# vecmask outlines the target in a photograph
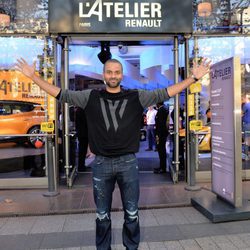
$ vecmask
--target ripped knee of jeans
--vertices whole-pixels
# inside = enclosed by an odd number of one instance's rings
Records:
[[[130,210],[126,209],[126,219],[130,220],[131,221],[138,220],[139,216],[138,215],[138,209],[134,210]]]
[[[106,220],[110,220],[110,217],[108,212],[104,211],[102,212],[97,212],[96,214],[96,218],[101,221]]]

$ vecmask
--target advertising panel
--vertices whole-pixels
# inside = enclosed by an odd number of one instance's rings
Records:
[[[212,189],[217,195],[235,206],[241,206],[242,202],[242,188],[241,171],[242,167],[241,156],[241,84],[240,58],[235,57],[234,58],[230,58],[215,64],[211,68],[211,109],[212,153]]]
[[[2,70],[4,71],[0,71],[0,100],[11,100],[26,101],[39,103],[43,105],[44,105],[45,92],[28,78],[26,77],[21,73],[17,71],[13,70],[7,70],[9,71]]]
[[[111,1],[103,0],[49,0],[49,31],[52,33],[192,33],[192,0],[178,1],[178,3],[174,0],[136,0],[138,1],[130,0]]]
[[[55,100],[52,96],[47,96],[47,103],[46,100],[46,95],[44,91],[40,89],[40,87],[33,82],[28,78],[18,71],[12,70],[2,70],[0,73],[0,100],[17,101],[34,103],[41,104],[44,110],[46,110],[48,114],[49,120],[55,120]]]

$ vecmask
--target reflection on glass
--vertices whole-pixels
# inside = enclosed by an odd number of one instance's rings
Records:
[[[249,4],[249,0],[238,0],[224,1],[210,0],[208,1],[193,1],[194,11],[194,17],[193,24],[195,33],[203,33],[207,34],[212,33],[242,33],[246,34],[250,32],[249,23],[249,13],[250,8]],[[202,2],[207,2],[212,4],[212,11],[210,15],[198,15],[198,7],[199,3],[204,3]]]
[[[30,33],[43,34],[48,33],[48,0],[31,0],[27,1],[19,0],[0,0],[0,6],[2,10],[10,16],[10,23],[8,26],[4,25],[0,25],[0,33]]]
[[[52,82],[53,74],[53,57],[51,43],[43,39],[25,38],[15,38],[11,37],[7,38],[1,37],[0,41],[3,45],[0,49],[0,53],[5,54],[4,58],[0,58],[0,167],[0,178],[37,177],[45,177],[45,138],[40,129],[41,123],[48,120],[48,99],[45,93],[29,79],[23,76],[20,72],[16,71],[14,65],[17,59],[21,57],[25,58],[30,64],[37,60],[37,74],[44,76],[46,75],[47,79]]]
[[[247,123],[244,117],[244,109],[248,109],[246,103],[250,102],[250,98],[248,98],[250,95],[250,71],[249,69],[250,61],[249,57],[250,53],[250,38],[248,37],[236,36],[238,37],[209,37],[209,34],[208,37],[204,37],[198,38],[199,57],[205,57],[211,59],[212,63],[216,63],[225,59],[236,56],[240,57],[241,65],[241,76],[242,110],[242,145],[238,145],[242,148],[242,165],[243,169],[250,169],[250,163],[249,165],[250,157],[249,151],[250,140],[248,139],[249,131],[249,127],[246,126]],[[202,92],[200,96],[200,119],[202,119],[205,125],[206,121],[206,111],[209,107],[210,93],[210,80],[209,75],[202,80]],[[211,155],[200,152],[200,168],[206,170],[210,170],[210,159]],[[190,57],[193,58],[194,45],[193,40],[190,43]]]

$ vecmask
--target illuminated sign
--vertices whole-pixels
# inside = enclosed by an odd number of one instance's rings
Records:
[[[190,120],[189,127],[190,125],[190,130],[195,131],[201,130],[203,125],[201,120],[192,120],[191,122]]]
[[[212,142],[212,191],[235,206],[241,206],[242,202],[242,188],[241,173],[242,169],[241,150],[241,82],[240,59],[236,57],[219,62],[215,64],[211,67],[211,104],[211,120]]]
[[[190,85],[190,93],[193,93],[191,94],[196,93],[200,93],[202,91],[202,87],[201,83],[197,82],[198,83],[194,83]]]
[[[139,1],[126,0],[116,1],[94,0],[49,0],[49,28],[50,32],[63,33],[122,33],[126,32],[139,33],[145,32],[150,33],[192,33],[192,0],[179,1],[177,5],[175,0],[143,0]]]
[[[54,132],[54,123],[52,122],[42,122],[41,125],[41,131],[44,132],[49,132],[47,133],[51,132]]]
[[[188,116],[194,116],[195,112],[195,103],[194,94],[189,94],[188,97]]]

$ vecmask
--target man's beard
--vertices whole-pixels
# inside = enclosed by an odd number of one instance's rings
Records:
[[[118,88],[116,87],[120,86],[121,81],[117,80],[115,84],[108,81],[104,81],[105,84],[110,88]]]

